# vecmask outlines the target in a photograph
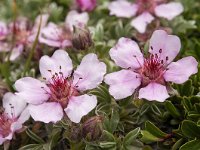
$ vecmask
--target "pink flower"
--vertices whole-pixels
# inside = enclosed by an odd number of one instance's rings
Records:
[[[45,44],[49,46],[61,48],[70,47],[72,45],[71,40],[71,33],[69,29],[65,29],[64,27],[61,27],[53,23],[49,23],[48,25],[41,30],[41,37],[40,35],[39,40],[40,42]]]
[[[9,33],[9,31],[6,23],[1,21],[0,22],[0,41],[4,40],[7,36]]]
[[[0,117],[0,144],[1,144],[6,141],[12,139],[15,132],[18,132],[21,128],[22,130],[22,125],[25,121],[29,119],[30,116],[28,110],[26,106],[26,102],[21,98],[18,96],[11,93],[6,93],[3,98],[3,108],[5,109],[4,112],[1,112]]]
[[[45,27],[41,30],[41,35],[39,39],[40,42],[45,44],[49,46],[61,48],[70,47],[72,46],[72,38],[73,26],[83,26],[87,24],[89,18],[87,13],[79,13],[75,11],[70,11],[67,16],[65,22],[65,26],[60,26],[53,23],[50,23]]]
[[[159,4],[161,3],[155,0],[136,0],[136,3],[131,3],[125,0],[116,0],[118,1],[111,2],[108,7],[110,11],[110,15],[114,15],[118,17],[119,17],[129,18],[135,16],[137,17],[131,21],[131,25],[137,29],[139,33],[144,33],[148,24],[152,22],[155,18],[154,16],[156,16],[166,18],[166,19],[171,20],[175,17],[183,12],[183,7],[181,3],[177,2],[170,2],[166,4]]]
[[[84,27],[86,24],[87,26],[87,24],[89,20],[89,16],[87,12],[78,13],[77,11],[73,10],[71,11],[70,11],[66,17],[65,21],[65,25],[68,29],[69,27],[72,32],[73,30],[73,26]]]
[[[97,4],[96,0],[76,0],[76,3],[81,10],[84,11],[91,11],[95,9],[93,8],[95,8]]]
[[[123,68],[122,70],[117,72],[111,73],[105,76],[105,82],[110,86],[109,91],[112,96],[116,99],[122,99],[132,95],[135,91],[139,92],[139,98],[144,98],[150,101],[155,100],[161,102],[165,101],[169,96],[166,86],[167,82],[172,82],[177,84],[181,84],[188,80],[191,75],[197,73],[198,69],[197,68],[198,62],[192,56],[185,57],[181,59],[176,62],[172,62],[179,52],[181,45],[180,40],[177,36],[171,35],[167,35],[166,31],[158,30],[153,33],[153,34],[150,40],[149,53],[151,54],[147,57],[144,57],[139,48],[136,42],[126,38],[120,38],[118,42],[115,47],[110,50],[110,55],[111,57],[117,65]]]
[[[45,79],[45,82],[29,77],[27,77],[17,80],[15,84],[15,87],[18,92],[16,94],[24,98],[30,104],[29,109],[31,115],[35,121],[41,121],[46,123],[53,122],[57,122],[64,117],[64,111],[71,121],[78,123],[84,115],[88,114],[97,104],[97,100],[96,96],[85,94],[85,91],[92,89],[98,86],[102,82],[104,74],[106,73],[106,66],[103,62],[99,62],[96,55],[91,53],[87,55],[83,58],[81,63],[73,73],[72,68],[73,70],[72,62],[68,55],[68,53],[63,50],[57,50],[51,57],[47,56],[43,56],[40,60],[39,66],[42,77]]]

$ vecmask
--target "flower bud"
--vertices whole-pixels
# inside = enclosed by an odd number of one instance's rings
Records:
[[[94,140],[92,141],[99,139],[102,134],[102,125],[103,117],[101,116],[95,116],[88,119],[88,120],[83,123],[82,130],[82,135],[83,137],[88,139],[89,140]]]
[[[91,11],[95,9],[93,8],[95,8],[97,4],[96,0],[76,0],[76,3],[79,8],[83,11]]]
[[[92,46],[93,43],[91,37],[90,31],[85,27],[80,27],[76,26],[75,29],[72,40],[73,47],[78,50],[85,50],[91,46]]]

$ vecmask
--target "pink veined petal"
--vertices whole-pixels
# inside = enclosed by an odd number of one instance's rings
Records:
[[[45,56],[41,57],[39,64],[39,66],[42,77],[47,78],[45,79],[50,80],[55,73],[60,74],[58,73],[62,72],[64,77],[68,77],[71,73],[73,68],[72,61],[69,56],[67,52],[63,50],[59,49],[60,50],[56,50],[52,56],[53,57]]]
[[[105,77],[105,83],[106,83],[110,86],[109,89],[110,94],[116,99],[122,99],[132,95],[137,87],[141,84],[141,79],[136,77],[140,75],[130,70],[122,70],[120,71],[108,74]]]
[[[110,15],[114,15],[118,17],[130,18],[131,17],[135,15],[138,9],[138,6],[135,4],[133,4],[125,0],[116,0],[118,1],[114,1],[109,4],[108,8],[110,11]]]
[[[73,10],[69,12],[66,17],[65,21],[65,25],[68,29],[68,26],[72,32],[73,30],[73,26],[79,26],[79,24],[81,24],[86,25],[89,20],[89,16],[87,12],[78,13],[77,11]]]
[[[151,14],[147,12],[144,12],[131,21],[131,26],[133,26],[136,30],[137,28],[138,32],[143,33],[145,33],[147,25],[153,21],[154,19],[154,18]]]
[[[45,103],[44,103],[40,105],[31,105],[28,107],[31,117],[36,121],[40,121],[46,123],[52,122],[55,123],[58,121],[60,121],[63,117],[63,110],[60,104],[55,102],[47,102]]]
[[[106,72],[106,67],[105,63],[99,61],[96,54],[90,53],[92,54],[87,54],[82,60],[80,65],[77,68],[74,73],[73,78],[74,76],[73,85],[77,86],[77,89],[81,91],[86,91],[84,90],[92,89],[98,86],[103,80],[103,78]]]
[[[5,112],[10,116],[8,117],[13,117],[11,116],[15,115],[13,116],[17,118],[22,112],[25,109],[26,105],[26,101],[22,98],[21,97],[10,92],[9,92],[5,94],[3,98],[3,107],[5,108]]]
[[[150,38],[150,43],[149,52],[152,54],[157,54],[160,59],[161,59],[168,64],[169,63],[176,57],[179,52],[181,47],[181,43],[179,37],[178,37],[174,35],[169,35],[163,30],[156,30],[152,35],[151,40]]]
[[[138,45],[136,42],[130,39],[122,37],[123,38],[120,38],[117,44],[112,48],[111,49],[109,53],[111,58],[114,60],[117,65],[123,68],[129,68],[136,69],[142,66],[144,61],[143,54],[142,54]]]
[[[198,63],[194,57],[190,56],[188,57],[186,57],[181,59],[176,62],[172,62],[167,68],[169,69],[165,72],[164,77],[166,81],[170,81],[178,84],[181,84],[188,80],[191,75],[197,73],[198,71]]]
[[[160,17],[163,17],[169,20],[171,20],[175,17],[179,15],[183,12],[184,9],[182,4],[178,2],[170,2],[170,3],[158,5],[155,9],[155,14]]]
[[[142,98],[148,99],[147,100],[151,101],[155,100],[161,102],[165,101],[169,96],[169,95],[165,86],[162,85],[154,82],[151,82],[153,83],[149,83],[146,87],[140,89],[139,92],[139,96],[140,100]]]
[[[67,108],[64,109],[65,112],[69,118],[72,122],[79,123],[82,117],[86,115],[92,110],[96,107],[97,103],[97,99],[95,95],[90,96],[86,94],[79,96],[74,96],[69,100],[69,104],[68,104]]]
[[[47,92],[50,93],[50,91],[46,84],[36,79],[29,77],[25,77],[16,81],[14,85],[16,89],[18,92],[14,94],[21,96],[19,97],[21,97],[29,103],[34,104],[40,104],[48,100],[49,96],[49,94],[47,94]]]

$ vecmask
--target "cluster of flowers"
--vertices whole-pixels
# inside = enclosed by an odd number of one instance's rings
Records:
[[[61,120],[64,116],[69,118],[73,123],[79,123],[82,117],[86,115],[97,106],[97,97],[86,93],[90,90],[95,88],[104,81],[109,87],[109,92],[116,100],[125,98],[134,94],[139,98],[151,101],[155,100],[161,102],[165,101],[169,96],[168,83],[172,82],[177,84],[181,84],[188,80],[189,77],[197,72],[198,62],[191,56],[183,58],[175,62],[172,62],[179,53],[181,46],[180,39],[174,35],[168,35],[164,30],[156,30],[151,37],[149,44],[149,53],[146,57],[141,51],[137,43],[130,39],[122,37],[113,48],[110,49],[110,56],[116,65],[124,69],[106,75],[106,64],[98,60],[97,54],[90,53],[84,56],[79,66],[75,69],[73,69],[72,61],[66,51],[62,49],[57,49],[51,57],[45,55],[40,58],[39,65],[41,76],[40,80],[30,77],[25,77],[20,79],[15,82],[14,86],[17,92],[4,94],[3,103],[4,110],[2,110],[0,117],[0,144],[7,140],[11,140],[15,132],[18,132],[23,129],[23,123],[28,120],[30,116],[36,121],[47,123],[51,122],[55,123]],[[72,45],[69,33],[73,32],[73,26],[79,26],[86,25],[88,20],[88,15],[86,12],[80,13],[74,10],[69,12],[66,18],[65,26],[59,26],[53,23],[47,23],[48,15],[42,15],[42,24],[39,20],[40,17],[37,18],[32,30],[29,30],[24,22],[13,24],[9,29],[5,23],[0,23],[0,34],[1,46],[6,44],[7,36],[13,31],[16,36],[16,41],[15,46],[23,49],[25,44],[35,38],[37,34],[40,25],[41,31],[39,34],[39,41],[53,47],[65,48]],[[128,16],[132,16],[138,11],[147,14],[143,9],[124,1],[119,1],[123,7],[127,6],[132,7],[128,9],[122,8],[130,11]],[[80,4],[82,9],[91,11],[95,5],[85,5],[82,0]],[[154,7],[157,15],[164,8],[169,8],[170,4]],[[116,6],[116,2],[112,2],[109,8]],[[167,16],[171,19],[175,15],[171,14],[171,17]]]

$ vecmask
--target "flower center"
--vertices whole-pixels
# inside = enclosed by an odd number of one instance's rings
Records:
[[[79,93],[77,89],[76,90],[76,85],[73,85],[73,83],[72,79],[64,77],[62,72],[59,72],[54,74],[51,79],[47,85],[49,88],[51,93],[49,94],[51,95],[49,101],[59,102],[63,108],[67,107],[70,97],[79,95]]]
[[[138,14],[140,14],[144,12],[154,13],[154,9],[156,6],[156,1],[154,0],[137,0],[136,2],[138,6]]]
[[[11,117],[9,117],[7,113],[6,114],[3,108],[0,108],[0,135],[4,138],[10,134],[11,130],[11,124],[16,121],[14,110],[14,105],[13,107],[10,103],[11,111]]]
[[[168,60],[168,56],[167,56],[164,61],[161,57],[162,53],[162,49],[160,49],[158,54],[150,54],[149,57],[145,58],[144,61],[143,65],[139,65],[141,66],[137,71],[138,74],[140,74],[140,76],[142,79],[142,84],[144,85],[148,84],[148,83],[153,81],[162,84],[164,84],[164,80],[163,76],[166,70],[167,70],[166,65],[168,64],[166,64]],[[150,48],[153,49],[153,47]]]

